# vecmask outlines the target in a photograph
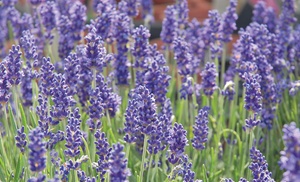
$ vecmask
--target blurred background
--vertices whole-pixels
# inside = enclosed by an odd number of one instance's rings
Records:
[[[226,8],[229,3],[229,0],[187,0],[189,9],[189,18],[190,20],[194,18],[201,22],[208,17],[208,11],[212,9],[218,9],[220,13],[224,12]],[[152,43],[157,43],[160,48],[161,42],[159,38],[162,27],[162,21],[164,18],[164,11],[168,5],[174,4],[177,0],[153,0],[153,11],[154,21],[150,27],[151,36],[150,38]],[[237,13],[239,17],[236,23],[237,25],[237,29],[235,32],[236,35],[240,28],[245,28],[251,22],[253,7],[260,0],[238,0]],[[262,0],[269,6],[275,9],[275,10],[279,15],[282,0]],[[83,3],[88,7],[88,21],[96,16],[93,12],[92,8],[93,0],[79,0]],[[17,7],[20,11],[24,11],[28,10],[28,3],[25,3],[29,0],[19,0]],[[296,1],[297,5],[296,12],[298,20],[300,20],[300,14],[299,10],[300,5],[300,1]],[[141,16],[138,16],[135,20],[135,24],[138,25],[143,23]],[[237,36],[233,35],[233,42],[235,41]]]

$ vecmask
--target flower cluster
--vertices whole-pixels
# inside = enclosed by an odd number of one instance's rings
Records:
[[[196,116],[196,121],[194,126],[193,127],[194,138],[192,140],[192,146],[198,150],[202,150],[205,148],[204,143],[206,143],[208,139],[208,114],[210,109],[209,107],[205,107],[201,109],[200,109],[197,118]]]
[[[283,138],[285,147],[283,151],[281,151],[281,155],[279,163],[280,167],[285,170],[284,174],[283,175],[283,181],[296,181],[298,180],[300,175],[299,170],[300,165],[299,164],[300,159],[299,156],[300,138],[300,132],[299,128],[297,128],[295,123],[293,121],[292,123],[284,125],[283,131],[284,133]]]
[[[252,162],[250,163],[249,168],[252,171],[253,179],[257,181],[262,181],[275,182],[272,178],[272,173],[268,171],[268,164],[265,158],[261,152],[254,147],[252,147],[250,151],[250,157]]]

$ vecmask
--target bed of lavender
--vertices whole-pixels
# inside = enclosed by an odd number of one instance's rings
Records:
[[[149,43],[150,33],[148,29],[153,21],[151,0],[123,0],[117,4],[114,0],[94,0],[90,9],[77,0],[58,0],[54,1],[30,0],[22,8],[27,13],[21,13],[18,8],[17,0],[0,0],[0,7],[0,181],[29,181],[34,182],[79,181],[146,182],[180,181],[269,182],[274,181],[295,182],[300,180],[300,164],[299,95],[300,27],[296,25],[295,0],[284,0],[279,15],[262,1],[255,6],[253,21],[246,29],[239,31],[239,37],[230,54],[226,48],[232,37],[237,17],[236,11],[237,1],[232,0],[223,14],[211,9],[205,22],[188,21],[187,0],[178,0],[176,4],[167,7],[160,37],[164,44],[161,48]],[[144,21],[143,25],[135,27],[133,18],[139,15],[139,10]],[[231,66],[226,66],[228,59]]]

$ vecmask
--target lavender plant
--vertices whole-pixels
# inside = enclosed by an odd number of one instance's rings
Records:
[[[237,35],[232,36],[237,28],[237,0],[229,0],[224,14],[212,9],[203,21],[189,18],[190,1],[178,0],[166,8],[160,36],[163,46],[152,44],[151,35],[156,9],[151,0],[100,0],[94,0],[90,7],[78,0],[67,0],[45,1],[41,0],[19,1],[1,0],[0,7],[0,181],[76,181],[111,181],[115,182],[126,181],[146,182],[151,181],[241,181],[299,181],[299,128],[300,124],[299,65],[299,27],[297,23],[297,9],[294,0],[283,0],[280,13],[266,1],[259,1],[254,7],[252,22],[245,28],[238,31]],[[143,25],[134,26],[139,17]]]

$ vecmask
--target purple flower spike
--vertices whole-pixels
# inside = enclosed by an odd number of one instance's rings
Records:
[[[60,75],[55,75],[54,81],[53,88],[51,88],[51,93],[54,104],[51,109],[50,114],[53,119],[54,119],[52,124],[55,125],[64,118],[67,117],[69,108],[70,107],[74,106],[76,103],[74,99],[73,100],[73,95],[74,95],[70,89],[67,85],[63,76],[59,74]]]
[[[134,44],[131,50],[132,54],[135,58],[135,67],[138,68],[144,68],[145,66],[143,62],[148,55],[149,50],[148,49],[149,44],[150,32],[147,28],[142,25],[140,25],[140,26],[134,29],[133,32],[132,38],[134,39]]]
[[[173,164],[176,164],[179,160],[184,154],[185,146],[189,145],[188,144],[188,141],[186,136],[187,134],[186,130],[183,128],[182,124],[175,123],[175,124],[172,130],[171,131],[169,141],[168,140],[169,146],[170,154],[168,158],[168,161]]]
[[[17,136],[15,138],[16,142],[16,146],[20,149],[21,153],[23,153],[24,155],[25,148],[27,144],[26,138],[26,134],[24,132],[24,126],[21,127],[23,128],[18,129],[17,132]]]
[[[30,169],[33,172],[39,172],[45,169],[46,167],[46,159],[45,155],[46,151],[46,144],[43,140],[44,135],[39,127],[36,128],[29,132],[29,143],[28,148],[30,149],[28,163],[29,161]]]
[[[202,78],[202,81],[201,86],[203,90],[205,95],[210,96],[212,96],[214,91],[217,89],[216,80],[217,75],[216,68],[215,64],[213,63],[206,63],[205,68],[201,74]]]
[[[47,96],[51,96],[51,92],[50,91],[53,87],[55,76],[53,70],[54,72],[54,67],[52,63],[50,61],[50,57],[46,58],[44,56],[42,64],[40,78],[41,76],[41,83],[40,88],[41,86],[41,92]]]
[[[109,167],[109,163],[108,163],[110,155],[111,150],[113,150],[110,147],[106,137],[104,133],[99,130],[97,130],[94,136],[95,136],[96,141],[95,142],[97,152],[95,153],[99,156],[99,160],[97,162],[96,167],[96,171],[101,174],[100,175],[101,181],[103,181],[105,180],[104,176],[108,171]]]
[[[7,103],[10,97],[11,93],[10,94],[10,89],[11,85],[9,81],[6,68],[3,62],[1,62],[0,65],[0,108]]]
[[[87,66],[91,69],[95,69],[101,73],[103,69],[106,65],[106,60],[105,58],[106,54],[106,50],[104,46],[104,43],[101,37],[100,37],[95,33],[95,29],[92,29],[92,30],[85,38],[87,42],[87,44],[85,50],[85,55],[87,59]]]
[[[272,173],[268,171],[268,164],[265,158],[261,152],[257,149],[254,147],[253,146],[250,150],[250,157],[252,162],[250,163],[249,168],[252,172],[253,177],[253,181],[256,182],[262,181],[269,182],[275,182],[272,178]]]
[[[191,170],[192,168],[192,163],[188,161],[188,156],[185,154],[179,159],[178,164],[174,167],[173,176],[169,176],[172,178],[170,179],[175,179],[176,175],[182,176],[184,182],[193,182],[194,180],[195,174],[196,173]],[[200,180],[196,180],[196,182],[203,182]]]
[[[214,60],[214,59],[219,57],[221,55],[219,55],[222,50],[222,46],[221,41],[222,37],[222,33],[220,29],[221,21],[221,17],[218,11],[216,10],[210,10],[208,14],[209,20],[208,18],[208,22],[207,22],[209,27],[207,33],[210,38],[209,42],[210,42],[211,59]]]
[[[91,24],[95,27],[96,31],[96,34],[100,36],[108,43],[114,43],[112,42],[116,39],[115,38],[113,35],[115,30],[114,29],[114,23],[116,16],[116,9],[111,6],[110,2],[107,1],[111,1],[110,0],[106,0],[107,2],[100,2],[103,3],[103,10],[105,7],[105,10],[101,11],[102,10],[97,10],[102,12],[98,12],[100,13],[95,20],[91,20]],[[100,5],[101,4],[97,5],[100,6]],[[102,1],[104,0],[100,0]],[[108,4],[105,4],[106,3]]]
[[[126,133],[124,140],[129,143],[135,142],[138,150],[141,151],[143,147],[143,142],[145,135],[149,137],[148,144],[149,142],[148,151],[155,154],[160,150],[165,149],[161,142],[162,138],[161,139],[162,133],[162,123],[158,119],[156,112],[156,108],[155,101],[153,96],[148,89],[144,86],[139,86],[133,90],[130,94],[130,98],[126,112],[125,116],[126,120],[124,130]]]
[[[17,85],[20,84],[21,80],[22,73],[21,72],[21,67],[22,63],[21,58],[20,46],[15,46],[13,45],[10,51],[8,56],[5,60],[5,61],[7,65],[7,77],[9,78],[9,82],[13,85]]]
[[[116,29],[115,33],[115,37],[117,42],[117,50],[118,52],[116,56],[116,60],[114,64],[115,70],[115,74],[118,86],[119,85],[128,85],[129,72],[128,67],[128,62],[127,53],[128,51],[127,44],[129,41],[130,31],[130,19],[126,14],[122,13],[121,13],[116,16],[115,29]]]
[[[277,22],[278,21],[277,16],[275,10],[271,7],[267,7],[265,2],[263,1],[258,1],[260,2],[256,3],[254,7],[252,20],[253,22],[257,22],[259,24],[263,24],[267,25],[268,30],[272,33],[275,33]]]
[[[283,130],[284,134],[283,135],[283,139],[285,147],[283,151],[280,152],[281,156],[280,159],[279,164],[282,170],[285,170],[282,181],[296,181],[299,179],[300,175],[300,158],[299,154],[300,142],[300,131],[297,127],[295,122],[292,122],[292,123],[284,125]]]
[[[210,108],[206,106],[201,109],[200,109],[197,118],[196,116],[196,121],[194,126],[193,127],[194,138],[192,140],[192,144],[194,148],[198,150],[202,150],[206,148],[205,147],[204,144],[207,142],[208,138],[208,124],[209,120],[208,119],[208,115]]]
[[[71,29],[72,34],[73,32],[72,38],[73,36],[74,41],[79,41],[81,38],[81,33],[84,28],[86,21],[87,18],[86,13],[86,6],[81,3],[77,1],[75,1],[75,2],[71,7],[69,11],[70,17],[70,21],[72,22]]]
[[[130,170],[127,167],[127,159],[125,159],[125,153],[123,152],[124,146],[118,143],[119,144],[114,144],[112,147],[111,156],[110,154],[109,162],[110,178],[111,182],[114,182],[127,181],[127,179],[131,174]]]
[[[138,13],[138,9],[140,5],[140,1],[138,0],[122,0],[121,2],[123,3],[119,3],[119,8],[121,9],[122,13],[126,13],[129,17],[135,17],[137,16],[139,12]]]
[[[80,152],[79,148],[82,143],[82,133],[80,129],[80,124],[81,122],[79,113],[79,109],[78,108],[74,110],[74,113],[70,113],[69,116],[68,120],[68,124],[66,128],[66,145],[65,145],[67,149],[64,152],[66,156],[73,157],[77,156],[81,153]]]
[[[162,30],[160,34],[161,39],[167,46],[170,46],[173,42],[175,40],[177,28],[178,25],[177,24],[176,16],[177,16],[176,12],[176,8],[173,4],[172,6],[167,6],[167,7],[164,13],[165,13],[165,17],[162,24]],[[169,48],[171,47],[167,47]]]
[[[166,98],[166,94],[168,91],[169,82],[171,78],[168,73],[169,71],[169,67],[165,65],[165,59],[163,55],[159,53],[159,54],[155,56],[153,60],[149,64],[147,70],[144,74],[144,83],[147,88],[148,89],[154,94],[155,102],[160,104],[164,103],[164,102]]]
[[[109,88],[107,82],[106,83],[102,74],[98,74],[96,78],[96,89],[99,89],[99,93],[98,93],[97,97],[102,99],[102,105],[105,113],[107,110],[109,114],[112,117],[114,117],[119,108],[119,107],[121,104],[121,99],[117,94],[113,92],[111,88]]]
[[[223,42],[230,42],[232,39],[232,35],[233,31],[237,29],[236,25],[236,21],[238,17],[237,13],[236,15],[237,0],[230,0],[230,4],[229,5],[226,9],[226,10],[222,15],[222,19],[220,27],[222,34],[222,38],[221,38]]]
[[[245,83],[242,85],[244,86],[246,90],[245,95],[245,108],[250,111],[254,111],[256,113],[260,112],[262,108],[262,104],[261,103],[262,99],[261,90],[259,82],[260,82],[261,76],[257,74],[253,75],[252,74],[244,73]]]
[[[47,2],[41,5],[39,9],[40,14],[41,16],[41,20],[43,25],[46,30],[46,38],[51,41],[49,42],[51,43],[52,38],[53,40],[53,35],[51,35],[51,31],[56,27],[57,23],[57,7],[55,2],[51,1],[47,1]]]
[[[181,37],[179,37],[175,39],[173,43],[174,47],[174,57],[176,60],[178,67],[179,74],[186,76],[187,75],[192,73],[192,58],[191,56],[189,44]]]
[[[76,87],[79,82],[79,77],[80,65],[80,61],[76,54],[71,53],[65,60],[64,69],[64,73],[63,77],[65,78],[66,82],[66,83],[70,88],[73,93],[76,93]]]
[[[37,59],[37,46],[35,44],[35,39],[33,35],[34,34],[31,34],[29,30],[23,31],[23,35],[20,39],[20,45],[22,49],[23,49],[25,54],[25,58],[28,60],[33,60]]]
[[[185,37],[186,35],[186,30],[185,30],[188,25],[189,17],[189,11],[188,4],[187,0],[180,0],[176,5],[177,14],[179,15],[177,20],[178,26],[178,36]]]
[[[255,113],[254,116],[249,118],[245,120],[246,125],[244,126],[246,127],[250,129],[251,129],[258,125],[258,123],[259,125],[261,121],[258,119],[257,118],[257,113]]]

